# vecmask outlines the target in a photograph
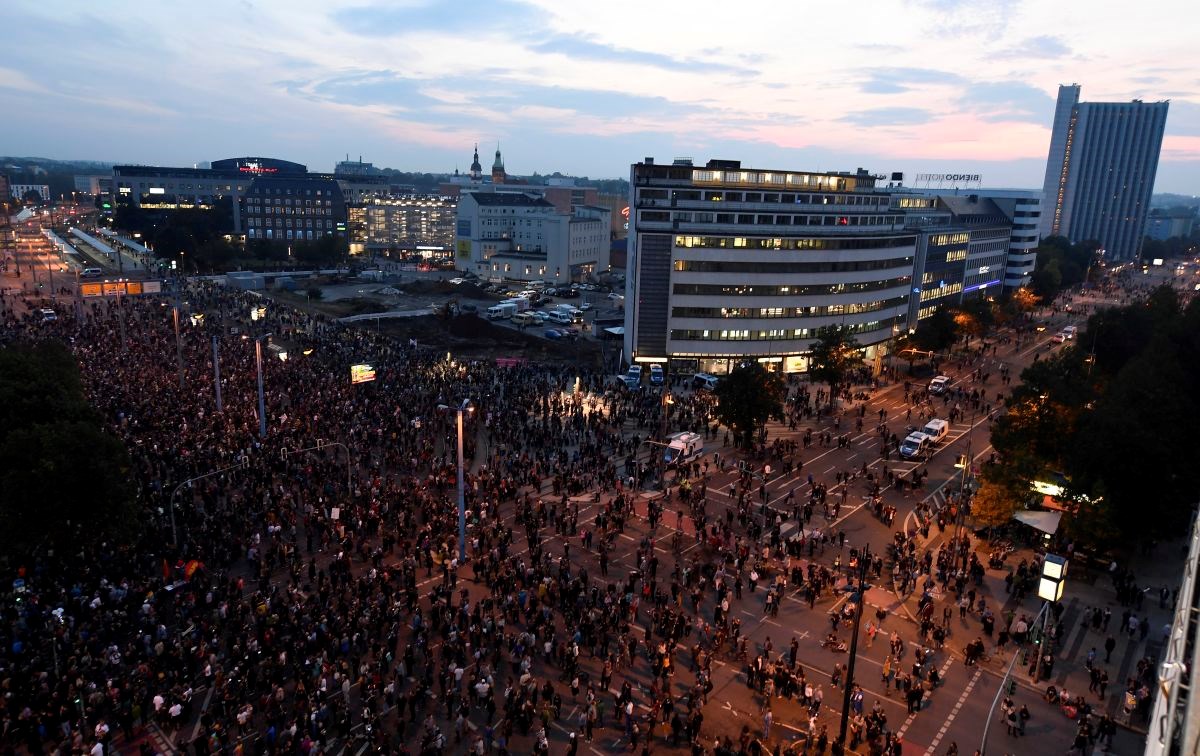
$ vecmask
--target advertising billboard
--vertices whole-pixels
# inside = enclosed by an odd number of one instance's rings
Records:
[[[350,368],[352,384],[359,384],[374,381],[376,377],[375,369],[372,365],[365,363],[359,364],[352,364]]]

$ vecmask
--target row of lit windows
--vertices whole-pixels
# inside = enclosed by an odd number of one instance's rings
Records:
[[[674,283],[672,291],[677,295],[754,296],[800,296],[823,295],[876,291],[907,285],[911,282],[911,275],[905,275],[881,281],[811,285],[696,284],[688,283]]]
[[[964,244],[969,242],[970,234],[966,233],[943,233],[931,236],[929,244],[934,245]]]
[[[281,206],[293,206],[293,200],[289,197],[283,198],[275,197],[273,201],[270,197],[265,198],[261,198],[251,195],[246,197],[246,201],[248,205],[257,205],[259,204]],[[323,206],[328,207],[332,206],[331,200],[317,200],[307,199],[303,201],[304,206]],[[301,199],[296,199],[294,204],[298,207],[301,206]],[[321,194],[318,189],[318,196]]]
[[[286,231],[268,228],[264,229],[248,228],[247,233],[247,239],[286,240],[314,240],[330,234],[328,231],[309,231],[287,229]]]
[[[740,341],[769,341],[818,338],[820,328],[796,328],[792,329],[751,330],[747,329],[672,329],[669,336],[673,340]],[[881,326],[879,320],[858,324],[848,324],[844,326],[845,331],[852,335],[867,333],[880,330]]]
[[[880,207],[889,205],[889,197],[878,195],[854,194],[790,194],[726,191],[675,190],[671,198],[677,202],[715,202],[738,203],[856,206],[863,207]],[[639,198],[646,201],[657,202],[667,201],[668,197],[666,190],[646,189],[640,192]]]
[[[789,214],[783,215],[762,215],[702,212],[676,212],[673,219],[671,213],[666,211],[641,210],[640,221],[648,223],[666,223],[672,220],[681,223],[768,226],[823,226],[827,227],[842,226],[895,226],[903,223],[903,216],[879,216],[839,215],[831,214],[814,216]]]
[[[675,246],[685,248],[735,248],[789,250],[831,250],[880,249],[915,245],[915,236],[892,236],[873,238],[792,238],[770,237],[766,238],[676,235]]]
[[[946,253],[946,261],[951,262],[965,260],[967,256],[967,249],[958,249],[956,250],[951,250]]]
[[[860,272],[901,268],[912,269],[913,257],[904,257],[879,260],[795,262],[777,262],[702,260],[674,260],[674,271],[681,272],[726,273],[760,273],[783,274],[849,272]]]
[[[273,226],[277,228],[281,228],[285,227],[289,228],[293,227],[293,220],[290,218],[285,219],[275,218],[273,224],[271,219],[262,219],[251,217],[247,219],[247,227],[262,226]],[[296,219],[294,225],[298,228],[306,227],[309,228],[318,228],[333,229],[333,221],[317,219],[315,222],[311,219]]]
[[[282,207],[268,206],[264,207],[253,206],[245,208],[248,215],[304,215],[332,215],[332,209],[327,207]]]
[[[835,176],[799,173],[771,172],[736,170],[693,169],[692,174],[692,182],[697,183],[754,184],[799,186],[836,191],[842,191],[854,188],[857,183],[853,177]]]
[[[924,197],[904,197],[899,199],[898,206],[903,209],[909,209],[932,208],[936,207],[936,199]]]
[[[803,307],[735,308],[672,307],[672,317],[723,318],[753,319],[758,318],[809,318],[861,314],[904,305],[908,302],[908,296],[903,296],[885,300],[877,300],[873,302]]]
[[[921,302],[952,295],[961,292],[963,288],[963,284],[959,281],[954,283],[948,284],[931,289],[922,291],[920,297]]]

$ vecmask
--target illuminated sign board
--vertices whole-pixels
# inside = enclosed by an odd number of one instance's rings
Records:
[[[265,166],[257,162],[249,162],[239,165],[238,169],[242,172],[257,174],[269,174],[278,172],[278,168]]]
[[[916,182],[943,183],[981,183],[982,179],[981,174],[969,173],[920,173],[915,176]]]
[[[266,318],[266,306],[257,306],[250,309],[250,317],[252,321],[261,320]]]
[[[165,189],[160,187],[151,187],[149,190],[149,194],[154,195],[161,195],[165,194]]]
[[[359,384],[374,381],[376,378],[375,368],[369,364],[364,363],[360,364],[354,364],[350,366],[351,384]]]

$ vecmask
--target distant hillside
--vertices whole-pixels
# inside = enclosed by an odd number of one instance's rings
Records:
[[[1200,207],[1200,196],[1193,196],[1169,193],[1153,194],[1150,202],[1151,207]]]
[[[56,198],[69,194],[75,189],[74,180],[75,175],[102,174],[111,173],[112,162],[80,160],[67,161],[36,157],[0,156],[0,174],[6,175],[12,184],[45,184],[49,186],[51,197]]]

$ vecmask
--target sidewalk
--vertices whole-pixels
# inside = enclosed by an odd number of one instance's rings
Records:
[[[1136,676],[1138,662],[1147,657],[1156,665],[1163,648],[1164,627],[1172,621],[1170,609],[1159,607],[1158,591],[1163,585],[1173,590],[1178,583],[1174,560],[1161,558],[1177,547],[1177,543],[1158,547],[1159,558],[1138,555],[1129,566],[1143,592],[1141,605],[1121,606],[1109,574],[1079,569],[1068,571],[1061,621],[1064,633],[1057,643],[1051,675],[1033,685],[1030,672],[1035,646],[1027,643],[1028,655],[1022,655],[1012,670],[1017,686],[1040,698],[1051,684],[1073,696],[1082,695],[1092,705],[1096,718],[1106,713],[1118,724],[1144,734],[1147,723],[1135,712],[1131,719],[1122,708],[1127,679]],[[1035,617],[1043,603],[1034,592],[1021,601],[1006,591],[1005,576],[1023,560],[1032,561],[1036,555],[1031,549],[1020,549],[1009,556],[1004,570],[986,569],[981,586],[969,581],[966,589],[976,589],[976,605],[982,599],[996,618],[996,630],[991,638],[984,636],[990,661],[983,665],[984,671],[1001,677],[1017,647],[1010,642],[1001,653],[994,653],[996,638],[1007,616]],[[953,608],[952,637],[947,643],[959,656],[965,643],[982,633],[978,611],[969,612],[966,620],[960,619],[954,592],[949,591],[944,595],[935,587],[933,617],[939,624],[945,605]],[[1109,682],[1104,699],[1089,690],[1091,678],[1087,665],[1088,652],[1095,648],[1095,667],[1108,672]],[[1111,618],[1107,632],[1082,623],[1088,609],[1111,610]],[[1128,609],[1150,628],[1143,641],[1141,633],[1130,636],[1122,619]],[[914,622],[924,576],[914,591],[900,601],[904,611]],[[987,564],[988,550],[986,541],[975,544],[980,560]],[[1110,661],[1106,662],[1105,641],[1110,634],[1116,642]]]

